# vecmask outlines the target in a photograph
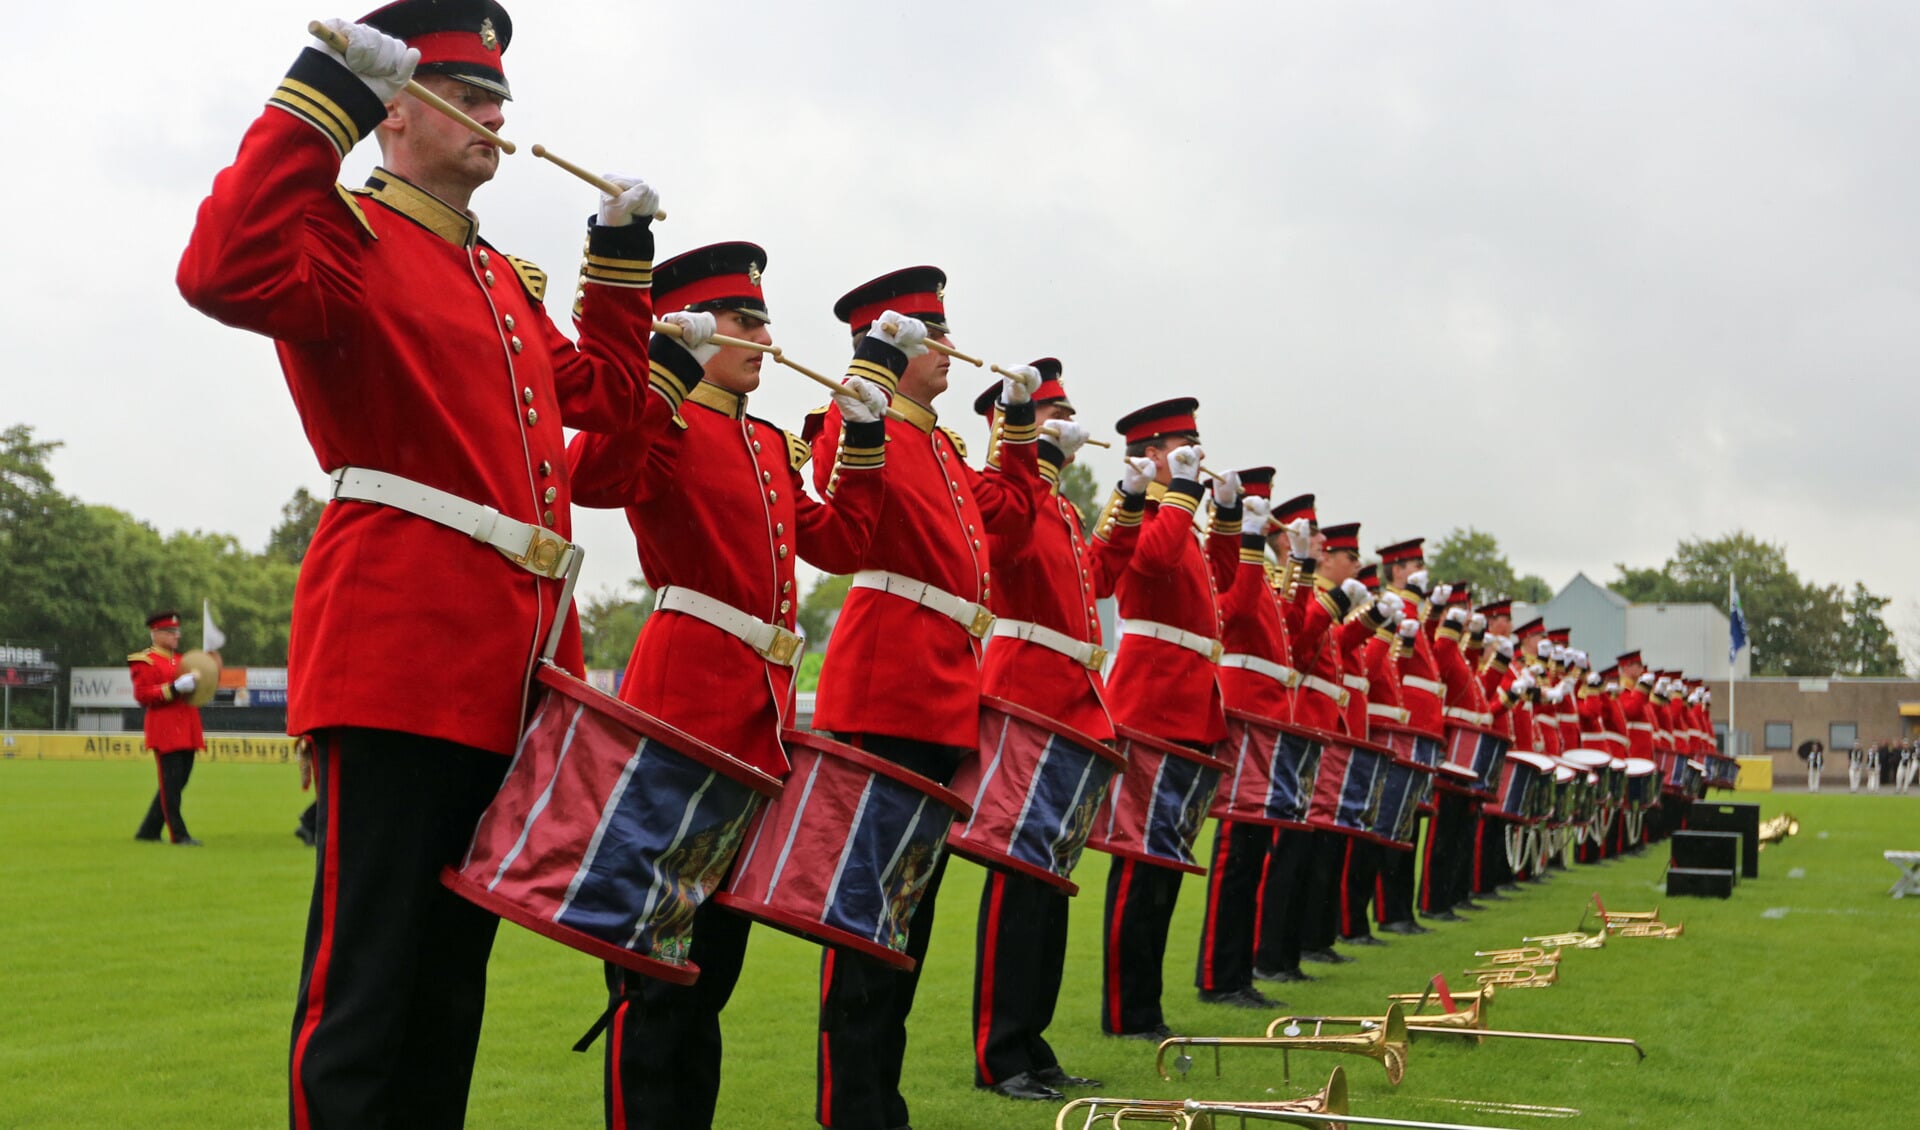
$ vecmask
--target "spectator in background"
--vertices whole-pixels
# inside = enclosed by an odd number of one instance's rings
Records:
[[[1799,751],[1801,758],[1807,762],[1808,770],[1808,791],[1816,793],[1820,790],[1820,781],[1824,760],[1824,746],[1818,740],[1811,740],[1802,744]]]

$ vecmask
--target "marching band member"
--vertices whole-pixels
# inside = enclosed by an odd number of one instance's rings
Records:
[[[1143,460],[1152,461],[1154,478],[1144,483],[1144,496],[1130,494],[1119,510],[1142,514],[1142,528],[1126,569],[1118,573],[1113,592],[1124,627],[1108,684],[1114,721],[1168,741],[1207,751],[1226,735],[1223,702],[1217,673],[1222,623],[1216,595],[1236,585],[1243,520],[1238,477],[1230,471],[1209,490],[1200,483],[1201,450],[1192,397],[1160,402],[1129,414],[1117,422],[1136,481],[1145,478]],[[1103,925],[1104,952],[1101,1027],[1106,1034],[1157,1041],[1170,1035],[1161,1010],[1162,970],[1171,918],[1181,879],[1180,871],[1122,857],[1110,865]],[[1193,517],[1209,492],[1215,506],[1204,542],[1194,534]]]
[[[1424,538],[1414,538],[1379,549],[1385,591],[1401,600],[1404,614],[1395,632],[1399,642],[1398,686],[1401,706],[1408,711],[1407,724],[1439,741],[1444,735],[1444,686],[1439,679],[1429,639],[1423,629],[1429,610],[1426,595],[1430,583],[1424,560]],[[1430,932],[1414,917],[1414,852],[1390,852],[1381,867],[1376,896],[1376,916],[1384,930],[1404,936]],[[1423,811],[1416,826],[1415,845],[1432,845],[1433,817]],[[1424,839],[1418,829],[1425,827]]]
[[[682,331],[682,340],[656,333],[649,347],[653,384],[679,412],[648,419],[644,428],[612,435],[580,434],[570,444],[568,464],[576,505],[625,509],[643,573],[657,594],[619,687],[621,700],[766,773],[784,778],[788,767],[778,734],[791,721],[790,690],[805,643],[795,632],[794,562],[800,558],[829,573],[852,573],[868,549],[884,498],[885,396],[874,383],[852,375],[835,398],[844,422],[837,487],[825,505],[804,493],[802,469],[812,453],[805,443],[746,411],[748,396],[759,387],[764,353],[708,343],[713,333],[771,345],[762,279],[767,257],[758,245],[736,242],[702,247],[661,263],[653,271],[655,309]],[[751,921],[708,900],[694,912],[690,959],[702,974],[690,987],[668,984],[607,963],[611,1027],[605,1055],[605,1110],[610,1128],[711,1125],[722,1067],[720,1016],[739,977]],[[899,356],[898,341],[871,332],[856,351],[856,363]]]
[[[1421,909],[1425,916],[1443,921],[1460,921],[1457,910],[1479,908],[1471,900],[1473,852],[1479,818],[1479,800],[1460,791],[1441,787],[1439,791],[1421,893]],[[1478,679],[1469,661],[1467,645],[1476,646],[1485,631],[1485,620],[1471,611],[1471,587],[1463,581],[1437,588],[1432,604],[1442,612],[1432,640],[1436,668],[1446,689],[1445,718],[1485,728],[1491,721]]]
[[[196,754],[205,747],[200,713],[189,699],[198,686],[198,673],[183,667],[178,648],[181,626],[178,611],[169,610],[152,613],[146,620],[152,645],[127,657],[134,696],[143,709],[143,743],[155,758],[159,786],[134,838],[146,842],[159,842],[163,826],[174,845],[202,847],[202,842],[188,833],[181,809],[182,795],[192,771]]]
[[[1477,607],[1475,617],[1487,624],[1477,671],[1492,729],[1509,739],[1510,749],[1529,750],[1533,749],[1531,697],[1536,687],[1535,677],[1527,670],[1511,671],[1514,643],[1508,634],[1512,628],[1511,601],[1503,597]],[[1514,886],[1504,846],[1505,822],[1484,816],[1476,825],[1471,887],[1474,894],[1498,902],[1506,897],[1501,888]]]
[[[1037,455],[1041,486],[1031,530],[1018,536],[990,535],[988,547],[998,575],[989,603],[996,617],[982,672],[982,693],[1029,707],[1090,737],[1106,741],[1114,736],[1100,669],[1104,660],[1091,557],[1074,504],[1059,491],[1058,479],[1089,436],[1063,386],[1061,361],[1044,357],[1030,366],[1040,382],[1031,395],[1039,432]],[[975,1085],[1009,1098],[1062,1101],[1062,1088],[1099,1086],[1098,1081],[1067,1073],[1043,1035],[1053,1019],[1064,969],[1069,913],[1068,896],[1052,884],[1016,872],[989,868],[976,924],[973,1035]],[[996,425],[1002,386],[995,384],[975,399],[974,410]],[[987,479],[1001,475],[997,440],[989,451]]]
[[[1357,619],[1372,628],[1354,655],[1357,666],[1358,685],[1350,688],[1364,697],[1369,721],[1369,736],[1374,719],[1405,724],[1411,719],[1410,711],[1402,705],[1398,652],[1401,642],[1397,632],[1405,605],[1401,598],[1381,591],[1377,565],[1370,563],[1362,568],[1358,577],[1372,596],[1372,602]],[[1411,854],[1356,837],[1348,837],[1339,912],[1339,936],[1345,944],[1383,947],[1386,943],[1372,934],[1369,925],[1369,908],[1378,896],[1380,874],[1387,859]]]
[[[563,428],[616,432],[671,408],[646,394],[654,190],[628,179],[590,223],[576,344],[551,324],[543,304],[546,274],[482,239],[468,202],[498,168],[495,147],[402,91],[411,76],[489,128],[500,127],[509,90],[501,65],[513,24],[493,0],[399,0],[354,23],[330,22],[349,44],[343,55],[316,43],[302,52],[203,203],[176,279],[187,302],[218,320],[272,337],[310,445],[335,484],[295,588],[288,732],[315,738],[319,802],[317,865],[292,1035],[290,1117],[295,1128],[461,1125],[482,1015],[487,960],[498,920],[440,885],[440,868],[458,860],[504,773],[522,726],[530,672],[557,620],[566,626],[558,660],[578,672],[579,642],[563,579],[573,566]],[[362,190],[335,184],[343,156],[369,134],[378,135],[383,161]]]
[[[1015,536],[1032,525],[1037,488],[1033,394],[1038,375],[1026,370],[1004,381],[1001,474],[985,477],[966,465],[964,443],[940,425],[932,403],[948,388],[949,359],[920,343],[926,337],[946,343],[945,274],[930,266],[893,272],[853,289],[833,309],[857,337],[888,342],[884,358],[857,354],[851,372],[881,386],[904,419],[888,419],[885,499],[875,533],[857,571],[828,647],[816,697],[813,728],[946,785],[962,759],[978,750],[980,658],[992,621],[987,606],[995,580],[986,545],[990,531]],[[910,919],[906,949],[916,967],[904,973],[850,950],[829,947],[823,952],[816,1119],[839,1130],[888,1130],[908,1124],[908,1105],[900,1090],[908,1018],[924,961],[946,858],[941,855]],[[835,494],[843,472],[871,455],[842,445],[843,410],[838,402],[808,417],[806,436],[812,445],[814,487],[824,498]]]
[[[1272,516],[1271,489],[1274,467],[1257,467],[1238,471],[1244,494],[1237,581],[1220,597],[1223,647],[1219,678],[1225,707],[1276,720],[1291,720],[1300,674],[1293,668],[1289,636],[1268,581],[1265,532]],[[1221,820],[1218,824],[1209,869],[1195,980],[1201,1001],[1250,1008],[1271,1008],[1278,1004],[1253,987],[1255,934],[1262,884],[1275,829],[1253,822]]]

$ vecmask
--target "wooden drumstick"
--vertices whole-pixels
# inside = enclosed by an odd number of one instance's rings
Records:
[[[558,156],[540,144],[534,144],[531,151],[534,156],[550,162],[612,197],[618,197],[624,190],[610,181],[590,172],[584,168]],[[652,218],[657,221],[664,221],[667,217],[665,210],[656,210]]]
[[[459,109],[415,81],[409,79],[404,88],[405,92],[464,126],[509,155],[517,151],[516,145],[476,121]],[[345,36],[315,19],[307,26],[310,33],[344,56],[349,45]]]
[[[780,347],[752,342],[726,335],[714,334],[707,339],[709,344],[742,348],[769,355],[777,362],[800,373],[832,392],[838,393],[844,390],[842,385],[786,357]],[[681,327],[672,323],[656,320],[653,325],[655,331],[678,340],[683,339],[684,334]],[[893,419],[904,420],[905,416],[889,406],[886,413]]]
[[[1089,437],[1082,442],[1086,445],[1109,449],[1113,446],[1110,442],[1095,438]],[[1058,437],[1058,430],[1049,430],[1044,424],[1040,429],[1042,434],[1054,437]]]
[[[921,343],[926,348],[953,358],[964,361],[977,367],[985,367],[984,361],[959,351],[950,346],[940,343],[929,338],[924,338]],[[897,323],[887,323],[882,326],[888,333],[897,335]],[[995,371],[1000,372],[996,366]]]

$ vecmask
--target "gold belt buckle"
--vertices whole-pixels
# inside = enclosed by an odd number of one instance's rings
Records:
[[[531,571],[551,579],[557,579],[560,560],[570,543],[555,533],[540,527],[532,527],[532,537],[525,554],[509,555],[510,560]]]
[[[1084,664],[1087,669],[1094,671],[1099,671],[1104,667],[1108,657],[1108,651],[1104,647],[1094,646]]]
[[[799,651],[803,637],[795,633],[789,632],[776,626],[774,640],[768,647],[761,651],[763,657],[779,665],[791,667]]]
[[[1217,640],[1211,641],[1210,662],[1217,666],[1222,660],[1224,648],[1223,641]]]
[[[984,639],[990,632],[996,618],[985,605],[976,604],[972,619],[966,630],[976,639]]]

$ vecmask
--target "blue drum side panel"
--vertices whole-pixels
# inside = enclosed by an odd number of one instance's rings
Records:
[[[953,817],[952,811],[913,788],[876,773],[867,784],[836,866],[836,870],[822,922],[903,952],[912,915],[939,862]]]
[[[1044,751],[1040,753],[1032,784],[1009,844],[1009,854],[1064,877],[1070,875],[1079,859],[1105,788],[1115,773],[1112,763],[1057,735],[1047,735]],[[1020,727],[1008,740],[1034,741],[1041,734]]]
[[[1155,781],[1151,810],[1147,823],[1147,850],[1150,854],[1195,864],[1192,847],[1211,806],[1220,778],[1220,771],[1183,758],[1166,756]]]

